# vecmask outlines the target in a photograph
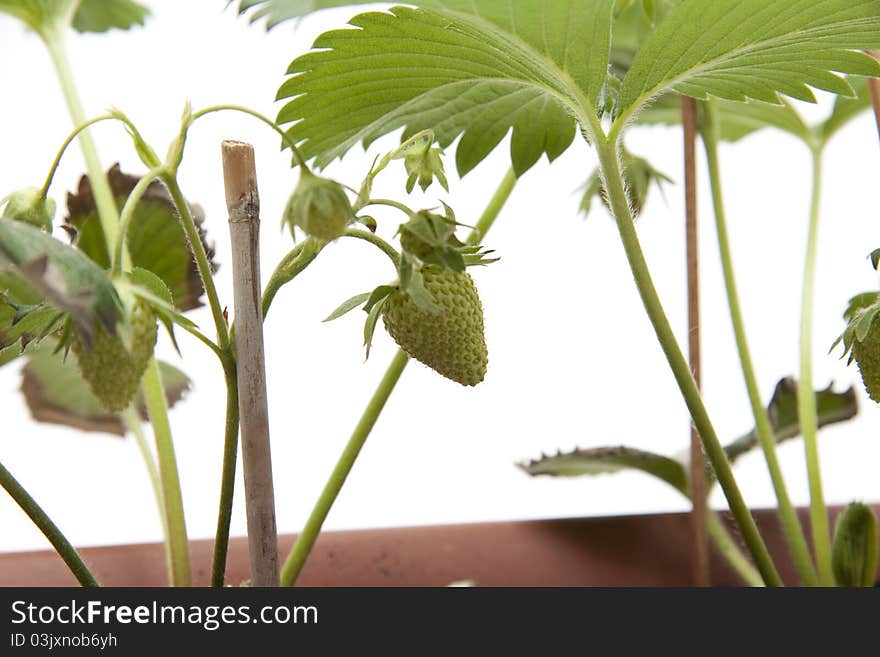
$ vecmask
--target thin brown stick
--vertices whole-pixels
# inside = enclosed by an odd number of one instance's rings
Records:
[[[684,129],[685,190],[686,212],[686,252],[688,312],[688,353],[689,365],[698,388],[701,382],[701,361],[697,213],[696,160],[696,135],[697,131],[696,100],[682,96],[682,121]],[[709,586],[708,536],[706,526],[707,505],[705,463],[701,440],[695,426],[691,423],[690,438],[690,490],[692,501],[692,547],[693,581],[695,586]]]
[[[222,157],[231,242],[235,320],[235,344],[237,359],[241,439],[252,583],[256,587],[279,586],[279,565],[269,431],[260,286],[259,239],[259,206],[253,146],[239,141],[223,141]]]

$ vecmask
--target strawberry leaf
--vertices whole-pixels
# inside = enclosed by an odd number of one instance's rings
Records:
[[[183,311],[202,306],[203,288],[200,275],[191,254],[175,208],[166,187],[158,181],[154,181],[147,189],[137,206],[127,236],[127,242],[133,265],[154,273],[167,285],[172,294],[175,306]],[[67,194],[68,216],[65,222],[77,230],[76,245],[102,267],[109,268],[109,260],[88,177],[82,176],[76,194]],[[140,178],[125,174],[116,163],[108,172],[108,180],[120,208]],[[190,207],[214,272],[218,268],[213,261],[214,249],[208,242],[203,228],[204,214],[200,206],[191,203]]]
[[[150,12],[149,8],[131,0],[80,0],[79,4],[73,18],[72,27],[79,32],[105,32],[111,29],[127,30],[136,26],[142,26]]]
[[[51,348],[43,347],[30,354],[22,371],[21,389],[30,412],[36,421],[62,425],[85,431],[108,433],[123,436],[127,430],[119,415],[107,412],[102,404],[93,394],[80,374],[73,357],[64,358],[62,353],[55,353]],[[182,399],[191,386],[191,382],[185,373],[170,364],[160,361],[159,365],[169,408]],[[142,416],[146,415],[142,393],[138,392],[134,403],[140,409]]]
[[[730,0],[683,0],[654,31],[637,53],[620,92],[618,112],[625,121],[652,99],[669,90],[702,99],[710,96],[739,101],[749,98],[779,104],[780,94],[811,102],[816,100],[807,85],[840,94],[852,95],[851,85],[835,73],[862,75],[880,75],[880,64],[861,51],[880,47],[880,2],[875,0]]]
[[[570,477],[574,476],[608,474],[627,470],[636,469],[661,479],[687,496],[688,492],[688,477],[686,469],[682,462],[666,456],[625,446],[603,447],[592,449],[578,449],[571,452],[547,456],[519,465],[519,467],[532,476],[545,475]]]
[[[598,102],[606,81],[613,0],[447,0],[421,3],[431,9],[392,8],[389,13],[364,13],[350,20],[352,28],[327,32],[316,40],[313,51],[294,60],[287,72],[293,76],[279,88],[278,99],[290,99],[279,113],[278,123],[291,125],[288,135],[322,168],[358,143],[368,145],[378,137],[403,126],[405,137],[430,128],[443,148],[460,136],[456,154],[457,169],[462,176],[473,168],[512,130],[511,160],[518,176],[530,168],[543,154],[552,161],[568,148],[575,135],[574,107]]]
[[[107,273],[78,249],[67,245],[35,227],[19,222],[0,220],[0,271],[8,269],[25,281],[40,295],[42,303],[70,316],[84,335],[91,335],[97,321],[112,329],[119,314],[120,302],[114,287]],[[0,332],[11,327],[0,326]]]

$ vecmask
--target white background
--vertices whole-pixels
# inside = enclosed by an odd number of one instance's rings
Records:
[[[601,207],[586,221],[576,213],[580,187],[596,160],[585,144],[577,142],[552,168],[544,160],[522,179],[486,243],[503,257],[499,263],[474,272],[484,304],[491,365],[485,382],[474,389],[459,387],[415,362],[408,367],[326,523],[328,529],[676,510],[687,508],[679,494],[641,474],[575,480],[530,479],[513,464],[548,451],[623,443],[671,454],[687,445],[689,423],[684,407],[636,294],[614,224]],[[334,244],[299,280],[279,294],[266,326],[272,440],[279,530],[298,531],[396,347],[380,328],[368,363],[363,361],[360,312],[328,325],[319,322],[342,300],[394,277],[385,258],[361,242]],[[152,1],[154,15],[145,29],[106,35],[71,35],[70,52],[81,95],[91,116],[113,105],[127,112],[160,154],[174,134],[186,98],[197,108],[217,103],[243,103],[274,117],[280,106],[272,101],[289,62],[326,29],[341,26],[354,10],[334,10],[266,33],[213,3]],[[767,130],[722,151],[732,244],[748,331],[764,398],[781,376],[797,373],[799,296],[809,197],[809,156],[795,139]],[[133,441],[33,423],[20,397],[18,365],[0,369],[0,458],[77,545],[161,540],[160,526],[143,466]],[[841,313],[849,296],[877,285],[865,255],[878,245],[876,206],[878,146],[872,119],[866,113],[838,136],[828,149],[819,255],[815,335],[816,385],[857,383],[859,374],[826,351],[842,327]],[[70,124],[51,66],[39,40],[7,16],[0,17],[0,194],[40,183]],[[222,266],[217,279],[222,302],[232,303],[219,143],[226,137],[255,143],[264,223],[262,250],[264,281],[292,241],[277,229],[278,217],[296,180],[274,134],[251,118],[225,113],[201,120],[192,130],[180,176],[186,195],[204,206]],[[220,367],[206,349],[183,333],[179,338],[195,390],[171,413],[191,538],[214,535],[222,448],[224,388]],[[705,175],[700,184],[705,399],[720,436],[734,438],[752,426],[724,299]],[[821,453],[828,501],[880,500],[880,413],[860,390],[861,414],[857,420],[822,432]],[[676,184],[662,198],[654,189],[638,228],[655,280],[678,336],[685,335],[682,188]],[[465,223],[474,223],[507,166],[506,143],[461,182],[450,169],[450,194],[434,187],[411,204],[425,208],[446,199]],[[629,135],[629,147],[681,181],[680,130],[638,128]],[[0,495],[0,551],[43,548],[47,543],[6,495]],[[129,173],[143,170],[120,126],[104,123],[94,130],[105,167],[118,160]],[[774,500],[762,458],[755,453],[736,467],[749,504],[771,506]],[[795,440],[779,450],[794,501],[808,502],[802,444]],[[355,187],[375,154],[394,147],[390,136],[364,155],[358,148],[328,172]],[[78,150],[69,150],[51,190],[63,219],[65,195],[85,168]],[[378,192],[402,198],[404,174],[399,163],[379,180]],[[240,477],[232,533],[245,532]],[[391,239],[399,217],[380,214],[380,233]],[[812,120],[828,112],[829,99],[804,110]],[[210,314],[204,308],[192,317],[211,333]],[[176,358],[164,338],[159,353]]]

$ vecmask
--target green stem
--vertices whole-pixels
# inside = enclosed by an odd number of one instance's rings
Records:
[[[111,276],[116,277],[122,272],[124,255],[126,251],[125,244],[126,234],[140,199],[155,179],[161,175],[161,169],[154,169],[142,176],[127,198],[120,214],[119,227],[115,244],[112,245]]]
[[[118,227],[118,212],[113,194],[98,155],[96,147],[89,130],[84,128],[79,134],[79,141],[86,164],[89,178],[100,222],[108,250],[116,243]],[[86,121],[84,110],[75,86],[66,51],[63,29],[58,29],[41,35],[47,48],[63,92],[73,124],[79,126]]]
[[[86,565],[77,551],[39,505],[27,492],[4,466],[0,462],[0,484],[45,536],[82,586],[97,587],[99,583]]]
[[[358,211],[363,208],[375,205],[381,205],[391,207],[397,209],[409,217],[413,214],[412,210],[404,204],[390,199],[378,198],[371,198],[357,208]]]
[[[161,178],[168,188],[180,218],[181,224],[185,233],[196,262],[209,304],[217,333],[217,344],[221,351],[226,351],[230,346],[228,330],[216,289],[210,264],[188,204],[185,199],[174,174],[164,170]]]
[[[166,520],[171,538],[170,542],[172,567],[169,585],[186,587],[191,585],[191,576],[189,550],[185,520],[178,470],[169,421],[165,394],[158,365],[155,359],[151,359],[143,378],[144,395],[149,416],[153,427],[159,464],[159,472],[162,483],[163,498],[165,505]]]
[[[714,210],[718,244],[730,314],[738,352],[749,400],[756,425],[756,434],[764,454],[772,483],[778,502],[778,508],[787,542],[801,580],[805,585],[814,586],[817,582],[817,575],[805,536],[793,504],[790,499],[776,451],[776,438],[766,409],[762,400],[748,343],[736,283],[722,191],[718,149],[718,126],[713,105],[709,102],[703,103],[704,117],[703,142],[707,158]]]
[[[400,349],[392,361],[364,412],[312,511],[302,532],[298,537],[282,569],[281,576],[281,586],[294,586],[327,516],[372,429],[408,362],[408,356]],[[474,229],[466,240],[468,244],[478,244],[494,223],[512,192],[517,180],[512,168],[505,175]]]
[[[215,587],[224,586],[232,508],[234,495],[237,460],[239,420],[239,406],[236,367],[233,358],[227,358],[223,365],[227,391],[224,446],[220,497],[220,501],[214,547],[211,585]]]
[[[379,248],[392,262],[396,270],[399,265],[400,255],[394,247],[377,235],[372,232],[358,229],[348,228],[343,234],[343,236],[363,240]]]
[[[744,554],[716,512],[710,509],[706,519],[708,533],[715,544],[719,552],[743,580],[748,585],[752,587],[763,587],[764,583],[760,574]]]
[[[809,224],[803,277],[800,334],[800,370],[797,399],[801,431],[804,443],[810,494],[810,512],[812,535],[819,575],[820,584],[833,587],[835,581],[832,570],[830,533],[822,486],[817,440],[818,421],[812,371],[812,333],[815,278],[822,177],[822,150],[815,147],[812,151],[813,174]]]
[[[365,442],[399,379],[408,361],[408,357],[404,351],[398,351],[370,401],[340,457],[320,496],[281,571],[281,586],[293,586],[319,534],[323,524]]]
[[[140,452],[149,477],[156,501],[157,508],[162,526],[168,576],[170,582],[172,575],[171,540],[168,528],[162,485],[155,459],[142,428],[140,416],[134,406],[130,406],[122,414],[123,420],[133,436]]]
[[[464,242],[469,245],[476,245],[481,243],[485,236],[491,228],[511,194],[517,182],[517,178],[514,171],[511,167],[505,174],[492,198],[490,200],[477,222],[477,223]]]
[[[278,133],[285,145],[291,149],[294,162],[298,166],[305,170],[308,170],[306,163],[295,143],[289,135],[273,121],[267,117],[257,112],[246,107],[230,104],[222,104],[205,108],[192,114],[190,124],[199,118],[208,114],[221,111],[232,111],[244,113],[258,119]]]
[[[308,238],[295,246],[279,263],[270,278],[262,295],[262,305],[264,322],[275,296],[280,288],[292,280],[304,270],[317,256],[324,247],[324,243],[312,238]]]
[[[595,145],[599,158],[600,170],[632,273],[642,301],[702,441],[706,455],[714,470],[745,541],[764,580],[768,585],[779,586],[783,584],[733,476],[732,469],[711,422],[685,358],[668,321],[653,282],[639,242],[624,185],[616,144],[603,139],[596,139]]]
[[[69,146],[78,135],[84,130],[97,123],[107,120],[118,120],[117,116],[107,114],[86,121],[77,126],[67,137],[59,149],[51,166],[41,191],[41,197],[45,198],[47,194],[63,156]]]

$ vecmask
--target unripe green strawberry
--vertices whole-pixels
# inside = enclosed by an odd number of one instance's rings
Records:
[[[877,521],[872,509],[863,503],[852,502],[839,517],[836,525],[832,553],[832,567],[838,586],[867,587],[873,586],[877,575],[878,557],[878,544]]]
[[[423,309],[404,291],[398,290],[389,295],[382,309],[385,327],[400,347],[413,357],[448,378],[464,385],[476,385],[484,379],[488,361],[488,353],[484,335],[483,309],[474,283],[469,274],[435,266],[427,266],[422,269],[424,287],[439,308],[439,312]]]
[[[42,190],[35,188],[26,188],[15,192],[6,199],[6,204],[0,216],[17,221],[21,221],[45,230],[51,230],[52,220],[55,213],[55,201],[42,196]]]
[[[853,345],[853,356],[857,363],[866,389],[871,399],[880,404],[880,321],[874,321],[864,340],[860,342],[856,341]]]
[[[128,327],[131,337],[129,349],[119,334],[121,326],[117,326],[117,332],[112,334],[99,322],[89,344],[85,344],[77,332],[70,346],[77,358],[82,375],[95,395],[110,412],[120,412],[126,408],[138,390],[142,376],[152,355],[157,336],[157,320],[153,309],[139,301],[134,304]]]

